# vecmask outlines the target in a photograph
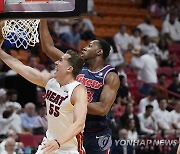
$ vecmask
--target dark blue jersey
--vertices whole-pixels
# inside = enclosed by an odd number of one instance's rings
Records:
[[[111,72],[115,72],[115,68],[114,68],[109,65],[105,65],[102,69],[97,72],[94,72],[90,71],[87,67],[83,67],[82,71],[80,73],[77,77],[77,81],[81,82],[87,88],[88,96],[88,102],[91,103],[95,102],[99,102],[100,100],[101,93],[105,84],[105,80],[108,73]],[[108,115],[104,116],[90,115],[88,114],[86,118],[86,122],[85,131],[93,129],[93,130],[98,129],[104,128],[108,126]]]

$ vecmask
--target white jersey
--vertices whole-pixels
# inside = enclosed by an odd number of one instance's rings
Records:
[[[66,85],[62,86],[61,86],[54,77],[47,82],[45,89],[46,89],[46,101],[47,111],[48,125],[48,129],[46,133],[46,136],[48,140],[57,139],[61,137],[73,123],[73,115],[74,107],[71,103],[70,99],[73,91],[77,86],[81,84],[80,82],[75,81]],[[82,137],[81,133],[75,137],[61,146],[60,150],[67,150],[71,149],[72,150],[76,150],[80,153],[82,142]]]

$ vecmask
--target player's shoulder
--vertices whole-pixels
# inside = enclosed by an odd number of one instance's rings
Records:
[[[86,87],[81,83],[76,81],[78,83],[79,83],[75,88],[76,91],[80,91],[81,90],[86,91]]]
[[[101,73],[102,71],[105,76],[110,72],[116,72],[115,68],[108,64],[104,66],[100,71]]]
[[[112,71],[113,72],[109,72],[107,75],[106,79],[113,79],[117,80],[118,79],[119,81],[119,77],[117,73]]]
[[[47,75],[47,78],[45,82],[45,88],[53,84],[57,84],[57,82],[54,77],[54,76],[49,75],[48,77]]]
[[[109,72],[106,77],[105,84],[114,85],[119,86],[120,82],[118,74],[115,72]]]
[[[80,84],[76,86],[73,91],[71,98],[72,101],[79,99],[81,97],[85,97],[87,94],[87,90],[84,85]]]

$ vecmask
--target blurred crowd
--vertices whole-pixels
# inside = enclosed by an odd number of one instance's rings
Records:
[[[120,85],[115,102],[110,113],[110,125],[113,131],[113,141],[119,139],[130,140],[145,139],[169,139],[167,138],[176,139],[180,137],[180,47],[180,3],[178,0],[174,1],[170,0],[142,0],[142,6],[150,11],[151,15],[144,15],[144,22],[134,27],[128,34],[126,25],[122,23],[119,24],[119,31],[113,36],[104,39],[111,43],[112,49],[108,61],[112,66],[116,67],[120,80]],[[46,109],[43,97],[44,89],[37,87],[37,93],[42,93],[36,102],[25,102],[27,103],[18,102],[18,91],[15,89],[0,87],[0,152],[1,154],[12,153],[22,153],[27,150],[19,139],[18,134],[24,134],[43,135],[47,128]],[[102,16],[94,8],[94,0],[88,0],[88,15],[86,18],[76,19],[67,19],[49,20],[49,29],[56,46],[64,52],[70,48],[79,52],[89,41],[96,39],[95,30],[96,28],[91,21],[92,16]],[[6,51],[26,64],[41,71],[54,73],[54,63],[43,54],[39,44],[34,48],[30,48],[27,50],[21,49],[17,49],[6,40],[2,46]],[[16,76],[17,74],[11,70],[0,60],[0,83],[8,76]],[[152,20],[154,17],[164,21],[160,30],[153,25]],[[126,147],[130,151],[140,154],[143,150],[133,147]],[[121,150],[116,147],[112,146],[112,154]],[[164,150],[168,153],[172,152],[176,147]],[[152,153],[152,151],[158,149],[146,149],[146,152]],[[131,0],[132,3],[136,3],[136,0]],[[160,149],[159,153],[165,152]]]

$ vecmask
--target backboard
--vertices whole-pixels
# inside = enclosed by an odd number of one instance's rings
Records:
[[[72,17],[79,16],[87,12],[87,0],[0,0],[0,19],[24,19],[22,18],[29,19],[49,18],[57,18]]]

